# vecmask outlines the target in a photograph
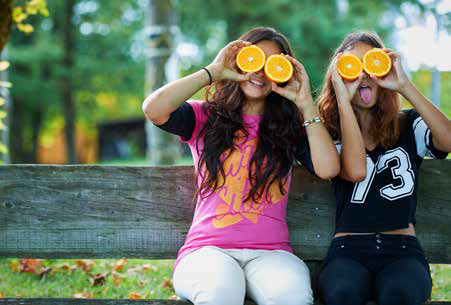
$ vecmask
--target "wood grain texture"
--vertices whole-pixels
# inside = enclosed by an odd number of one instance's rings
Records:
[[[71,258],[146,258],[151,259],[174,258],[182,244],[191,223],[193,212],[191,198],[194,191],[194,175],[192,166],[147,167],[83,166],[30,165],[0,165],[0,257]],[[334,223],[335,205],[329,182],[320,180],[310,175],[303,169],[296,168],[293,173],[292,187],[290,192],[287,217],[292,245],[295,253],[306,260],[319,260],[323,258],[331,238]],[[431,263],[451,263],[451,210],[449,206],[451,199],[451,162],[447,160],[425,160],[421,170],[417,214],[417,234]]]

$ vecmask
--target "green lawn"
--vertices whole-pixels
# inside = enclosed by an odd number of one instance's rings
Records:
[[[37,273],[18,272],[18,259],[0,259],[0,296],[7,297],[60,297],[71,298],[75,297],[104,298],[132,298],[134,292],[136,297],[152,299],[157,298],[164,299],[175,298],[175,293],[173,289],[171,279],[173,260],[163,260],[157,261],[153,260],[131,259],[124,263],[119,260],[81,260],[77,266],[77,260],[62,259],[42,260],[41,265],[35,270],[40,271],[45,267],[52,269],[46,274],[40,277]],[[434,284],[432,295],[432,300],[451,300],[451,266],[441,265],[430,265]],[[100,281],[94,286],[93,277],[98,274],[105,275],[104,284]],[[83,271],[82,265],[88,265],[93,264],[89,270]],[[113,264],[124,266],[121,268],[113,268]]]

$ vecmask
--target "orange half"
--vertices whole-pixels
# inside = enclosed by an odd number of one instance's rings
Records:
[[[266,56],[262,49],[254,45],[253,45],[242,48],[237,55],[236,60],[237,66],[244,72],[256,72],[262,69],[265,64]]]
[[[366,52],[363,58],[363,68],[369,75],[373,75],[378,77],[382,77],[388,74],[391,68],[392,64],[391,59],[387,53],[383,50],[379,48],[375,48],[367,52]]]
[[[283,83],[288,81],[291,77],[293,73],[293,67],[290,61],[283,56],[284,55],[275,54],[270,56],[269,56],[266,62],[264,71],[267,77],[271,80],[277,83]]]
[[[337,69],[339,74],[345,79],[348,80],[354,80],[358,78],[360,74],[363,70],[363,66],[362,63],[358,57],[352,54],[344,54],[339,57]]]

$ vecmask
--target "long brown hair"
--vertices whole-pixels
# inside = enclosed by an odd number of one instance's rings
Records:
[[[393,91],[379,87],[378,99],[374,107],[370,108],[370,113],[373,120],[371,129],[369,131],[370,136],[374,139],[377,145],[386,148],[392,146],[396,141],[399,135],[399,124],[398,115],[400,108],[400,103],[398,94]],[[319,110],[325,121],[326,126],[331,134],[333,139],[337,140],[341,139],[340,122],[337,101],[332,83],[332,60],[325,77],[323,87],[318,99]],[[368,32],[357,32],[347,35],[332,57],[333,59],[339,53],[351,48],[358,43],[363,43],[378,48],[385,48],[381,39],[375,32]]]
[[[271,183],[277,182],[281,193],[285,195],[284,182],[290,171],[294,161],[294,153],[300,149],[305,149],[304,137],[300,137],[304,131],[301,123],[298,108],[294,103],[273,92],[266,97],[263,117],[260,123],[259,128],[257,147],[250,161],[249,176],[251,188],[244,201],[251,199],[257,202]],[[234,148],[234,140],[243,135],[248,136],[243,124],[242,111],[245,99],[237,81],[223,80],[215,83],[207,89],[206,101],[203,105],[203,111],[208,114],[208,118],[200,132],[198,139],[203,138],[204,146],[198,161],[198,171],[201,179],[201,184],[195,195],[207,196],[223,185],[226,177],[224,169],[224,162],[231,154]],[[254,44],[264,40],[276,42],[284,53],[293,56],[292,49],[287,39],[281,34],[270,28],[254,28],[241,36],[240,39]],[[225,152],[229,153],[224,160],[223,157]],[[207,170],[205,174],[201,174],[203,169]]]

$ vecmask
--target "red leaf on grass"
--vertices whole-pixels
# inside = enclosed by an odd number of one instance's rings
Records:
[[[76,293],[72,296],[75,298],[94,298],[94,295],[87,292],[79,292],[81,293]]]
[[[84,260],[77,260],[76,262],[77,268],[81,268],[84,272],[88,272],[92,267],[93,266],[93,262]]]
[[[37,273],[37,269],[42,263],[42,261],[38,259],[20,259],[19,262],[19,272],[26,272],[33,273]]]
[[[172,281],[166,277],[165,276],[162,283],[162,287],[168,288],[172,287]]]
[[[113,269],[113,270],[121,272],[122,270],[125,265],[127,261],[126,257],[121,259],[117,261],[114,261],[111,265]]]
[[[141,299],[141,295],[138,293],[130,292],[130,299]]]

